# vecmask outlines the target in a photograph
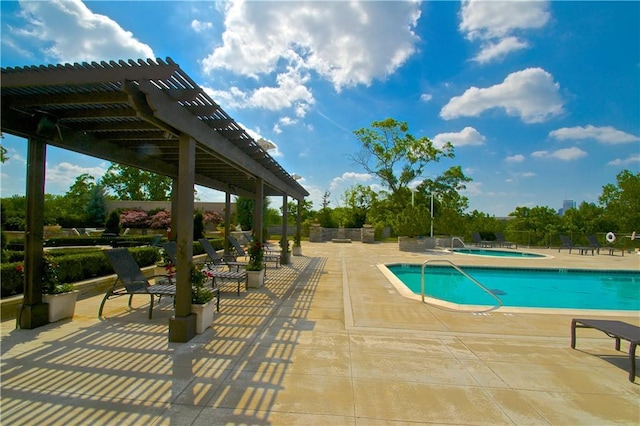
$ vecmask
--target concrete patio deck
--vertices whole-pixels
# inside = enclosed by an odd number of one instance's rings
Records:
[[[269,271],[265,287],[236,295],[232,285],[227,289],[213,327],[186,344],[168,343],[168,320],[172,313],[171,303],[164,300],[151,321],[147,319],[147,299],[134,299],[134,311],[126,310],[126,297],[107,301],[103,320],[96,317],[102,294],[78,301],[75,318],[32,330],[15,330],[14,320],[1,323],[0,420],[1,425],[185,425],[252,424],[269,425],[516,424],[599,425],[640,423],[640,381],[628,382],[628,344],[622,343],[622,352],[614,351],[614,340],[594,330],[579,330],[577,350],[570,349],[570,321],[578,313],[531,313],[496,311],[479,314],[453,312],[420,303],[399,293],[378,268],[379,264],[396,262],[419,263],[433,255],[399,252],[395,244],[303,243],[303,257],[292,257],[293,264]],[[579,255],[555,250],[530,250],[554,256],[546,259],[498,259],[446,254],[458,264],[495,264],[536,267],[640,269],[640,256]],[[640,325],[640,312],[617,316],[604,316]]]

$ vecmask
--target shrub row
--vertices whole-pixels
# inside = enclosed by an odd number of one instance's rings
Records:
[[[137,242],[139,245],[150,244],[155,237],[154,235],[150,235],[144,236],[136,235],[134,236],[102,237],[92,237],[84,236],[70,237],[48,238],[42,243],[46,247],[57,247],[80,246],[94,246],[98,245],[105,246],[113,245],[119,243],[132,243]],[[24,250],[24,239],[16,239],[7,244],[7,249],[12,250]]]
[[[56,270],[60,283],[71,283],[101,276],[115,274],[107,258],[101,251],[87,250],[83,252],[74,251],[56,254],[54,250],[46,253],[54,258],[54,262],[57,266]],[[2,264],[0,268],[0,274],[2,278],[0,285],[0,297],[7,297],[23,293],[24,275],[18,268],[24,258],[24,252],[14,252],[11,256],[12,262]],[[140,267],[150,266],[161,260],[159,250],[155,247],[128,248]],[[193,255],[203,254],[204,250],[199,242],[195,242],[193,248]],[[220,250],[223,246],[223,240],[219,238],[210,241],[216,250]]]

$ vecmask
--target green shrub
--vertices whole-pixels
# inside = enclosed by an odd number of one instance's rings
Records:
[[[59,283],[71,283],[101,276],[112,275],[114,272],[106,256],[100,251],[83,253],[79,253],[67,255],[55,256],[56,271]],[[23,266],[23,261],[1,264],[0,271],[2,278],[0,285],[0,297],[6,297],[23,293],[24,279],[24,274],[20,270]],[[141,247],[128,249],[141,268],[155,264],[159,258],[159,253],[157,249],[152,247]]]

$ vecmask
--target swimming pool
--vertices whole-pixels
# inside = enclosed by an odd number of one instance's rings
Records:
[[[499,257],[531,258],[545,258],[549,256],[541,254],[532,253],[510,250],[487,249],[475,248],[456,248],[450,250],[456,254],[461,254],[482,256]]]
[[[552,308],[636,311],[640,310],[640,271],[616,270],[555,269],[545,268],[514,268],[474,266],[463,266],[463,270],[499,297],[505,306],[518,307]],[[451,267],[446,265],[428,265],[425,270],[425,294],[430,297],[461,305],[495,306],[495,299]],[[385,266],[415,294],[421,295],[421,265],[395,264]]]

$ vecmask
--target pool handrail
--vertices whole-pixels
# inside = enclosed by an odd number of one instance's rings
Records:
[[[454,241],[457,240],[461,243],[463,248],[466,248],[466,245],[462,239],[458,237],[454,236],[451,239],[451,247],[453,250],[454,246]]]
[[[498,301],[498,308],[503,306],[503,302],[498,296],[488,289],[478,281],[468,274],[461,269],[461,268],[451,261],[447,259],[428,259],[422,263],[421,272],[421,291],[422,303],[425,303],[425,276],[424,272],[427,264],[434,262],[443,262],[447,263],[464,276],[466,277],[478,286],[484,291]]]

